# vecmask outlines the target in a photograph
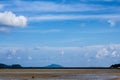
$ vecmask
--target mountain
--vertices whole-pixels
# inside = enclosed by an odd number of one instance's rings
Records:
[[[51,68],[59,68],[63,67],[63,66],[56,64],[51,64],[47,66],[44,67]]]

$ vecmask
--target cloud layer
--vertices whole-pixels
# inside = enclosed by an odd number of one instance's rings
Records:
[[[54,21],[59,20],[78,20],[91,19],[89,20],[94,19],[92,20],[96,19],[101,20],[99,19],[106,20],[112,19],[119,20],[120,19],[120,15],[39,15],[41,16],[37,16],[29,17],[30,22],[31,21],[47,21],[56,20]],[[111,23],[110,21],[109,23]],[[112,24],[113,26],[113,23]]]
[[[15,14],[10,11],[6,11],[2,13],[1,11],[0,16],[0,25],[2,26],[4,26],[7,27],[5,26],[10,27],[25,27],[27,23],[27,18],[24,16],[16,16],[16,14]]]
[[[16,48],[12,47],[12,48],[10,47],[0,48],[0,56],[2,56],[3,61],[8,61],[4,59],[8,59],[13,62],[15,61],[13,60],[17,61],[22,60],[23,63],[29,62],[30,63],[34,63],[35,61],[39,61],[35,65],[42,62],[43,63],[49,64],[49,62],[55,63],[59,63],[63,65],[63,66],[67,64],[67,66],[110,66],[110,65],[115,63],[119,63],[120,59],[120,44],[111,44],[109,45],[95,45],[91,46],[75,47],[56,47],[42,46],[25,48],[19,47],[20,48],[14,47]],[[28,63],[27,65],[29,65]],[[72,63],[74,64],[71,64]]]

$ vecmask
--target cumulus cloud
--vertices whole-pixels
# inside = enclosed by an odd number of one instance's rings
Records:
[[[16,49],[3,49],[6,51],[4,51],[6,55],[5,54],[6,58],[7,59],[12,59],[15,55],[17,51]]]
[[[102,49],[101,49],[97,52],[96,57],[97,58],[101,58],[109,55],[109,51],[105,48],[104,48]]]
[[[120,52],[119,54],[120,49],[120,45],[111,45],[107,46],[104,46],[99,49],[96,54],[96,58],[100,58],[111,57],[120,57]]]
[[[6,11],[4,12],[0,12],[0,24],[1,26],[10,27],[25,27],[27,23],[27,18],[25,16],[19,15],[21,16],[15,16],[17,15],[10,11]]]

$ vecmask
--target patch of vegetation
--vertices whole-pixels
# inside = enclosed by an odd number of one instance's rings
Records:
[[[114,64],[109,67],[111,68],[120,68],[120,64]]]
[[[1,63],[0,64],[0,68],[8,68],[17,69],[22,68],[22,66],[18,64],[8,65]]]

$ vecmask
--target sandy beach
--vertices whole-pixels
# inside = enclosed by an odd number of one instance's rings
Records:
[[[120,80],[120,70],[118,69],[0,69],[0,80]]]

